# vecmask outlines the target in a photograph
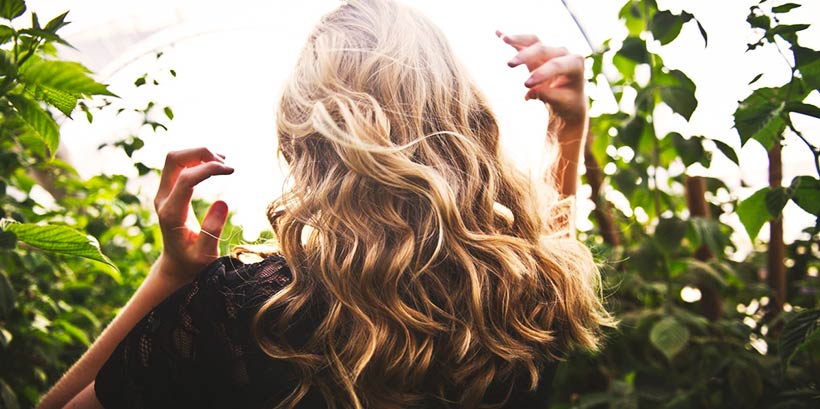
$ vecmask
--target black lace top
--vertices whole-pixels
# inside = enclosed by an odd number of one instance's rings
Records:
[[[245,265],[233,258],[221,258],[210,265],[198,275],[196,280],[180,289],[161,303],[137,324],[119,345],[97,375],[95,386],[96,396],[106,409],[125,408],[273,408],[290,393],[298,382],[290,365],[267,357],[257,345],[250,331],[254,315],[262,303],[290,282],[290,270],[281,256],[271,256],[258,263]],[[545,408],[555,366],[547,367],[535,394],[522,385],[520,391],[514,390],[507,408]],[[319,393],[310,393],[299,403],[298,408],[322,408],[326,406]]]

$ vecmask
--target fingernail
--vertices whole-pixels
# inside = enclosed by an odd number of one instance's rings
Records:
[[[520,59],[517,57],[513,57],[508,63],[509,66],[512,67],[517,65],[520,64]]]
[[[527,87],[531,87],[535,84],[535,80],[531,77],[528,79],[527,79],[524,85]]]

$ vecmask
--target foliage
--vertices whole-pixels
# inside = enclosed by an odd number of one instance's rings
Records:
[[[750,9],[748,21],[758,41],[749,45],[749,52],[773,46],[782,52],[792,76],[782,86],[753,89],[733,115],[739,138],[736,144],[682,132],[657,133],[657,109],[664,106],[688,121],[698,107],[697,86],[683,71],[667,66],[655,51],[660,46],[676,47],[675,40],[686,27],[697,29],[707,45],[709,34],[693,14],[660,9],[654,0],[628,0],[619,14],[629,33],[620,41],[609,41],[590,57],[595,82],[610,86],[622,110],[594,117],[586,156],[586,180],[593,188],[593,230],[584,236],[603,260],[611,307],[622,322],[599,354],[576,353],[559,368],[552,397],[554,408],[631,407],[815,407],[818,399],[820,340],[817,272],[820,267],[820,220],[786,248],[784,257],[773,261],[787,268],[784,301],[762,277],[769,273],[773,244],[757,241],[753,253],[740,258],[730,236],[739,233],[755,238],[766,224],[778,219],[789,201],[815,216],[820,215],[820,151],[792,123],[794,114],[820,118],[820,109],[805,100],[820,85],[820,53],[798,42],[806,24],[780,24],[779,16],[800,7],[799,3],[771,4],[765,0]],[[91,122],[96,108],[135,111],[144,118],[140,126],[162,131],[174,117],[173,109],[152,103],[139,108],[116,107],[106,86],[95,81],[82,65],[56,58],[56,45],[69,46],[58,34],[67,23],[65,13],[42,25],[34,12],[29,26],[18,28],[26,7],[22,0],[0,0],[0,88],[0,303],[0,408],[30,407],[85,350],[144,279],[161,246],[161,236],[135,180],[155,175],[158,171],[132,158],[147,142],[135,134],[99,147],[121,151],[132,160],[139,176],[99,175],[84,180],[60,157],[57,118],[70,118],[80,109]],[[815,157],[817,175],[800,175],[785,184],[766,187],[740,200],[718,179],[689,176],[693,166],[710,167],[712,155],[719,154],[741,166],[736,149],[753,140],[776,152],[784,136],[800,139]],[[735,212],[743,220],[741,233],[721,221]],[[157,77],[146,73],[134,82],[135,87],[157,86]],[[700,292],[700,301],[685,301],[680,294]],[[238,228],[229,224],[225,236],[238,237]],[[194,207],[201,211],[208,205],[198,200]]]
[[[687,24],[696,26],[707,44],[707,31],[691,13],[659,9],[655,0],[628,0],[619,14],[629,33],[622,41],[607,40],[603,49],[592,54],[593,81],[610,86],[622,110],[593,118],[587,161],[588,168],[616,167],[607,175],[587,171],[586,179],[597,193],[592,219],[596,227],[587,237],[605,259],[606,279],[613,292],[607,299],[622,322],[619,331],[610,334],[605,350],[595,356],[578,353],[560,368],[554,387],[554,407],[659,407],[682,408],[773,407],[792,408],[815,407],[820,397],[816,380],[820,379],[818,315],[818,225],[806,229],[804,237],[787,246],[785,258],[772,261],[767,243],[757,242],[754,252],[741,258],[729,237],[735,230],[720,220],[736,211],[748,235],[754,240],[765,223],[778,218],[789,200],[818,218],[820,164],[815,175],[799,175],[786,186],[764,187],[745,199],[718,200],[732,195],[721,180],[688,175],[694,164],[709,167],[715,151],[741,166],[735,148],[754,140],[768,149],[780,149],[778,142],[788,134],[804,142],[817,161],[820,152],[795,127],[790,116],[797,114],[820,118],[818,107],[805,102],[807,95],[818,87],[818,51],[801,46],[797,37],[808,25],[780,25],[778,17],[801,5],[793,3],[772,6],[764,0],[750,9],[748,21],[759,41],[749,46],[749,53],[760,47],[790,48],[788,63],[792,78],[780,87],[755,88],[738,106],[733,118],[739,137],[737,145],[698,135],[657,134],[655,123],[659,107],[664,105],[688,121],[697,107],[696,85],[684,72],[670,67],[653,50],[671,44]],[[760,276],[768,274],[767,262],[788,266],[787,303],[775,303],[777,295]],[[700,293],[700,301],[683,301],[681,294]]]

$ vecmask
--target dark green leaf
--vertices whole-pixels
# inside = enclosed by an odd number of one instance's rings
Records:
[[[820,119],[820,107],[813,105],[800,102],[787,102],[784,109],[788,112],[794,112],[813,117]]]
[[[677,70],[672,70],[667,74],[663,74],[658,76],[657,80],[660,85],[660,94],[662,101],[670,107],[675,112],[679,114],[689,121],[698,104],[697,100],[695,96],[696,87],[693,81],[681,71]]]
[[[738,204],[736,211],[745,229],[751,240],[755,239],[764,224],[771,219],[771,215],[767,209],[766,204],[766,197],[771,188],[765,186]]]
[[[814,178],[810,176],[798,176],[793,179],[790,187],[793,193],[792,200],[802,209],[815,216],[820,215],[820,180]]]
[[[638,63],[649,63],[649,55],[644,41],[637,37],[630,36],[625,39],[621,48],[615,55],[620,55]]]
[[[7,409],[19,409],[20,407],[16,396],[13,390],[0,378],[0,403],[2,408]]]
[[[759,28],[767,30],[771,27],[771,20],[767,15],[762,15],[750,14],[747,18],[747,22],[754,28]]]
[[[785,372],[797,352],[800,348],[813,334],[817,334],[820,327],[820,309],[812,309],[799,312],[786,323],[778,341],[778,348],[780,355],[782,367]]]
[[[792,195],[792,189],[782,187],[778,187],[768,191],[766,194],[765,199],[766,208],[772,218],[779,217],[784,207]]]
[[[622,128],[618,134],[618,136],[624,144],[630,147],[634,150],[638,147],[646,126],[646,120],[641,116],[635,116]]]
[[[681,134],[675,132],[668,135],[672,140],[674,146],[680,157],[686,166],[689,166],[700,161],[704,158],[705,152],[703,147],[701,138],[696,137],[692,137],[688,139],[683,138]]]
[[[803,79],[809,87],[816,89],[820,88],[820,51],[809,48],[803,47],[793,43],[792,48],[795,60],[795,63],[800,72]]]
[[[10,282],[4,271],[0,271],[0,318],[8,317],[15,305],[15,294]]]
[[[693,247],[699,247],[704,245],[714,254],[719,255],[724,253],[724,248],[728,240],[721,230],[719,225],[715,220],[702,217],[690,217],[689,223],[694,234],[695,243]]]
[[[719,140],[714,139],[712,140],[717,147],[723,154],[737,165],[739,166],[739,159],[736,152],[732,147],[725,143]]]
[[[172,107],[165,107],[164,110],[165,115],[167,116],[169,120],[173,120],[174,118],[174,114],[171,108]]]
[[[756,90],[740,104],[734,114],[735,126],[741,138],[741,146],[751,139],[758,140],[767,150],[779,139],[786,126],[780,115],[785,105],[779,93],[780,89],[770,88],[761,88]]]
[[[0,231],[0,250],[13,250],[15,247],[16,249],[17,237],[13,232],[4,231]]]
[[[673,41],[679,34],[682,28],[684,21],[681,15],[674,14],[667,10],[660,11],[654,15],[651,30],[654,38],[659,41],[663,46]]]
[[[758,81],[763,75],[763,73],[759,73],[747,84],[750,85],[751,85]]]
[[[690,335],[688,328],[681,324],[673,317],[667,317],[654,324],[649,335],[651,344],[661,352],[671,361],[688,343]]]
[[[655,229],[654,238],[656,243],[660,245],[661,248],[669,252],[675,251],[679,248],[680,244],[686,233],[687,229],[687,223],[684,221],[677,218],[662,218],[659,221]]]
[[[23,14],[26,10],[26,6],[24,0],[0,0],[0,17],[11,20]]]
[[[3,226],[3,230],[15,233],[20,241],[41,249],[64,255],[77,256],[102,263],[108,267],[103,270],[119,284],[123,281],[115,265],[100,251],[99,244],[95,238],[68,227],[57,225],[41,225],[6,222]]]
[[[769,35],[778,35],[785,36],[799,32],[805,30],[811,26],[808,24],[796,24],[792,25],[780,24],[770,29],[768,32]]]
[[[146,76],[144,75],[136,79],[134,83],[135,87],[139,87],[145,84],[146,84]]]
[[[50,114],[42,109],[37,103],[19,95],[8,95],[7,97],[14,107],[20,118],[27,127],[29,131],[39,138],[45,143],[49,150],[51,157],[55,156],[59,141],[59,130],[58,126]]]
[[[66,17],[69,12],[67,11],[62,14],[54,18],[48,22],[44,28],[44,30],[51,33],[55,33],[61,28],[69,24],[69,23],[64,21]]]
[[[785,3],[785,4],[777,6],[772,7],[772,11],[775,13],[785,13],[796,8],[801,7],[801,5],[800,4],[790,3]]]
[[[175,70],[174,69],[170,69],[169,71],[172,76],[175,77],[177,76],[177,74]]]
[[[762,380],[759,372],[757,368],[742,361],[738,360],[733,360],[728,369],[728,379],[730,388],[734,397],[734,401],[740,403],[740,407],[750,407],[755,406],[762,394],[763,388]]]
[[[14,29],[8,26],[4,25],[0,25],[0,44],[4,44],[6,43],[13,38],[14,33]]]
[[[708,37],[707,32],[699,20],[695,19],[697,26],[702,37],[704,41],[704,46],[705,48],[708,44]]]

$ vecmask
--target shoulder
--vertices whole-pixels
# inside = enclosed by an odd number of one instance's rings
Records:
[[[204,269],[197,277],[192,284],[192,290],[203,290],[217,296],[223,297],[244,307],[251,307],[258,306],[291,282],[292,278],[290,269],[284,258],[278,254],[274,254],[251,263],[244,263],[238,259],[231,257],[223,257],[216,260]]]

